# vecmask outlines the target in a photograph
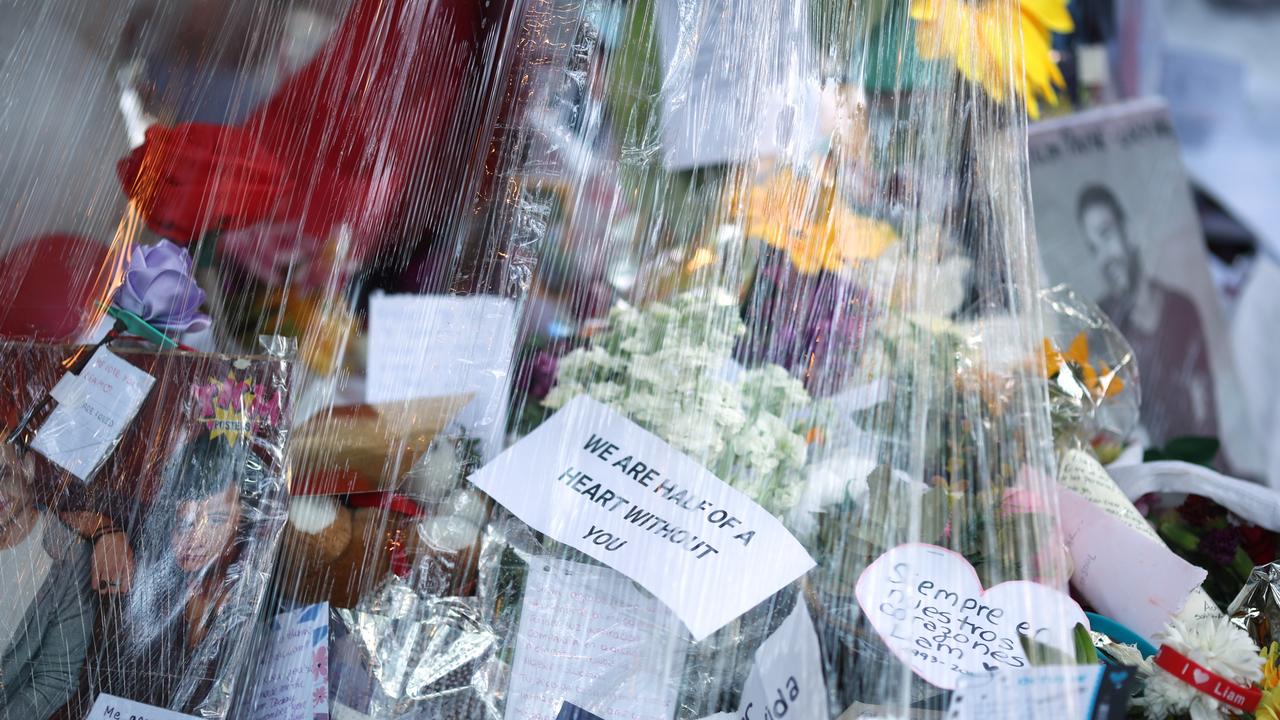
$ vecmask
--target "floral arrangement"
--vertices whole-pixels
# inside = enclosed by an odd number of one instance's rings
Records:
[[[1207,498],[1196,495],[1190,495],[1176,507],[1163,507],[1156,496],[1143,496],[1136,504],[1169,547],[1189,562],[1206,570],[1209,574],[1202,587],[1220,607],[1225,609],[1248,579],[1255,565],[1267,564],[1276,558],[1278,539],[1276,534],[1235,516],[1222,506]]]
[[[794,418],[812,401],[802,383],[777,364],[742,369],[733,362],[735,342],[745,329],[732,296],[723,291],[690,291],[641,309],[620,302],[609,315],[606,329],[591,338],[589,345],[569,352],[556,365],[555,384],[541,403],[552,410],[583,393],[609,406],[692,457],[775,514],[783,514],[797,499],[807,455],[808,427]]]
[[[1236,626],[1227,618],[1185,620],[1176,619],[1164,630],[1162,651],[1153,659],[1146,659],[1140,667],[1142,691],[1131,706],[1131,715],[1153,720],[1214,720],[1231,717],[1275,717],[1280,706],[1275,693],[1277,675],[1275,645],[1263,654],[1245,631]],[[1271,691],[1264,697],[1263,690]]]

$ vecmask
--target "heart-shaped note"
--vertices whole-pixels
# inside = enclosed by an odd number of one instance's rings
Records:
[[[962,675],[1029,666],[1018,635],[1025,635],[1074,656],[1073,628],[1077,623],[1089,626],[1082,609],[1067,595],[1042,584],[1025,581],[1009,581],[984,590],[974,569],[962,555],[941,547],[919,543],[899,545],[875,560],[860,576],[855,591],[860,606],[879,635],[897,657],[930,684],[952,690]]]

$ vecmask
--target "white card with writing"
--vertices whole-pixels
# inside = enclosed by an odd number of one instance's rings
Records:
[[[737,717],[754,718],[830,718],[817,635],[803,597],[798,597],[796,606],[783,623],[755,652],[755,664],[744,686]]]
[[[984,590],[976,572],[966,559],[956,552],[930,544],[910,543],[893,548],[866,567],[854,590],[860,607],[889,649],[918,675],[935,686],[952,690],[963,675],[1029,667],[1019,636],[1024,635],[1074,656],[1074,625],[1089,627],[1085,614],[1069,596],[1045,585],[1027,581],[1009,581]]]
[[[531,527],[573,547],[631,577],[672,608],[699,641],[806,573],[815,564],[801,545],[774,516],[673,447],[590,397],[579,395],[531,433],[469,477],[473,483]]]
[[[1162,542],[1154,541],[1074,492],[1059,487],[1060,528],[1073,561],[1072,585],[1086,602],[1103,615],[1119,622],[1150,641],[1183,608],[1193,591],[1199,587],[1208,574],[1205,570],[1192,565],[1171,551]],[[1133,578],[1143,578],[1142,592],[1133,592]]]
[[[34,450],[83,481],[87,481],[93,473],[110,454],[138,411],[154,383],[153,377],[102,347],[97,350],[79,375],[66,374],[50,392],[57,404],[38,431],[31,446]]]
[[[513,301],[489,296],[402,295],[375,294],[370,297],[366,402],[371,404],[396,402],[464,393],[473,393],[473,399],[456,417],[454,421],[484,441],[486,458],[497,451],[506,425],[507,398],[517,327]]]
[[[98,695],[89,713],[85,716],[85,720],[199,720],[193,716],[164,709],[103,693]]]
[[[327,603],[318,603],[280,614],[273,618],[266,659],[262,668],[265,677],[258,689],[250,717],[254,720],[310,720],[329,717],[328,657],[329,633],[329,608]]]
[[[991,674],[967,676],[959,682],[946,716],[946,720],[1024,720],[1031,718],[1085,719],[1093,716],[1094,700],[1106,669],[1098,665],[1044,666]]]
[[[535,557],[530,560],[507,696],[505,720],[548,720],[556,717],[565,701],[604,718],[630,718],[634,720],[670,720],[674,713],[688,639],[676,617],[658,601],[637,588],[631,580],[608,568],[549,557]]]

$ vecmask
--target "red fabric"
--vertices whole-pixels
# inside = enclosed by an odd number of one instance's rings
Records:
[[[109,300],[108,248],[85,238],[72,235],[46,235],[34,238],[14,247],[0,259],[0,314],[0,335],[55,342],[75,340],[84,320],[96,302]]]
[[[149,129],[145,143],[119,164],[124,191],[139,204],[150,227],[177,242],[192,242],[208,230],[232,230],[262,223],[295,224],[313,246],[326,241],[337,225],[349,225],[353,232],[352,261],[366,259],[386,236],[414,176],[420,172],[427,149],[443,147],[467,72],[483,5],[473,0],[357,0],[336,33],[313,60],[283,84],[246,122],[236,127],[189,124]],[[454,187],[444,179],[428,193],[440,199]]]

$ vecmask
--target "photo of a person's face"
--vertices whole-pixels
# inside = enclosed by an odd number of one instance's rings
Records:
[[[196,573],[210,566],[230,550],[240,518],[239,498],[236,486],[232,483],[219,492],[204,498],[183,501],[178,505],[176,523],[173,533],[172,544],[175,561],[184,572]]]
[[[1082,193],[1079,208],[1078,219],[1081,231],[1107,288],[1107,295],[1113,297],[1125,296],[1136,290],[1140,271],[1138,254],[1127,238],[1123,215],[1115,198],[1108,191],[1095,186]]]

